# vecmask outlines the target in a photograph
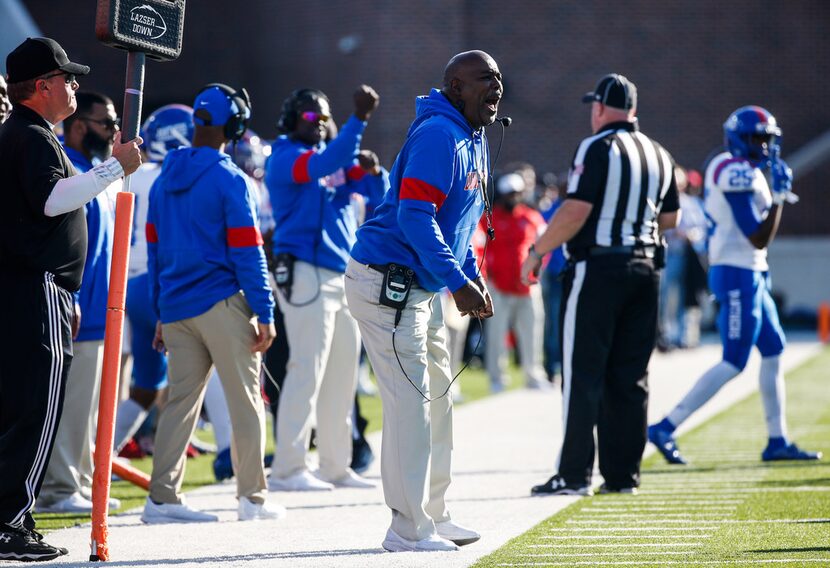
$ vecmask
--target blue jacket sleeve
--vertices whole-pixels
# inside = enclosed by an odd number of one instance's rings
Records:
[[[399,207],[397,220],[404,236],[415,251],[425,268],[454,292],[466,284],[468,279],[446,242],[437,221],[436,216],[452,188],[455,166],[455,146],[449,134],[437,129],[426,128],[415,133],[408,144],[406,165],[403,170],[399,192]]]
[[[155,226],[156,222],[156,213],[153,205],[156,188],[155,182],[150,191],[148,202],[148,207],[145,231],[145,236],[147,243],[147,258],[148,280],[150,288],[151,306],[156,320],[160,320],[160,311],[159,307],[160,289],[158,265],[158,238]]]
[[[270,288],[262,238],[257,223],[255,190],[247,179],[238,175],[226,188],[223,196],[229,258],[237,279],[253,312],[257,315],[261,323],[273,323],[274,299]]]
[[[761,224],[762,220],[756,216],[753,200],[753,192],[749,191],[733,192],[724,192],[723,194],[730,206],[734,218],[737,224],[743,233],[747,238],[758,230]]]
[[[269,161],[266,170],[266,183],[269,188],[290,183],[304,184],[330,174],[343,167],[347,167],[359,151],[362,136],[366,123],[353,116],[346,123],[335,139],[319,150],[309,149],[305,150],[298,145],[292,146],[292,151],[276,152],[278,147],[275,143],[275,153]]]
[[[463,272],[470,280],[474,280],[480,277],[481,275],[472,244],[471,244],[467,252],[463,267]]]

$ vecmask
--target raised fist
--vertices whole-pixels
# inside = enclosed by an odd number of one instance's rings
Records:
[[[367,85],[360,85],[354,94],[355,115],[362,121],[366,121],[379,104],[379,96],[373,88]]]
[[[359,151],[357,158],[360,167],[367,172],[373,175],[378,175],[380,172],[380,164],[378,156],[371,150],[364,149]]]

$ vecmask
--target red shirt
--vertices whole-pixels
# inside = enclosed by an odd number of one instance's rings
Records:
[[[546,227],[546,223],[539,212],[523,204],[519,204],[511,212],[500,206],[493,207],[493,226],[496,238],[488,243],[486,257],[488,283],[503,293],[526,296],[530,294],[530,288],[520,282],[520,268],[528,254],[528,249]]]

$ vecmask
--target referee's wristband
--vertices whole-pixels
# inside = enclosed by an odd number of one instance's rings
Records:
[[[536,249],[535,244],[532,244],[528,250],[528,254],[536,259],[540,261],[543,259],[544,255],[539,253]]]

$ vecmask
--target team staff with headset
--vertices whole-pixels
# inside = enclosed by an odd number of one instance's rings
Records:
[[[646,441],[647,367],[655,343],[662,231],[676,226],[680,213],[672,156],[656,142],[640,132],[637,120],[637,91],[635,85],[622,75],[610,74],[601,78],[594,91],[586,94],[582,101],[592,104],[590,117],[593,134],[579,144],[571,167],[566,198],[522,265],[522,280],[529,283],[531,274],[538,275],[543,256],[566,243],[570,266],[565,275],[563,298],[563,391],[564,439],[555,476],[532,489],[532,495],[592,495],[591,482],[595,453],[594,426],[597,430],[599,467],[604,479],[603,492],[635,493],[640,482],[640,463]]]
[[[83,206],[115,182],[136,170],[140,164],[139,138],[122,144],[118,135],[113,142],[112,156],[84,173],[78,175],[52,129],[76,110],[77,77],[90,73],[87,66],[71,62],[62,47],[50,38],[28,38],[6,57],[9,96],[14,109],[10,117],[0,128],[0,177],[3,181],[4,206],[0,210],[0,297],[6,299],[0,331],[0,515],[0,559],[37,561],[54,559],[68,551],[47,544],[35,529],[31,511],[40,490],[61,415],[66,383],[72,360],[73,293],[80,288],[87,251],[87,230]]]
[[[391,188],[372,218],[361,227],[346,274],[346,290],[350,309],[358,321],[365,346],[378,382],[384,409],[381,472],[385,500],[393,515],[382,546],[389,551],[450,551],[479,540],[480,534],[453,521],[444,498],[451,479],[452,433],[452,400],[447,394],[452,380],[442,308],[437,292],[448,287],[461,314],[486,318],[492,316],[492,302],[479,272],[470,242],[485,208],[485,184],[490,168],[488,149],[483,127],[494,123],[503,88],[501,72],[492,57],[482,51],[469,51],[454,56],[445,67],[443,87],[416,99],[416,116],[390,175]]]
[[[274,300],[270,287],[262,237],[258,228],[256,190],[251,181],[224,151],[226,144],[243,136],[250,118],[251,103],[246,91],[216,83],[205,86],[193,102],[195,132],[191,146],[170,151],[150,192],[146,233],[152,304],[160,317],[153,346],[168,351],[169,398],[160,416],[156,434],[150,490],[141,519],[147,523],[217,521],[217,516],[188,507],[182,494],[187,445],[195,429],[211,366],[215,364],[225,390],[233,431],[233,459],[237,482],[238,520],[278,519],[285,515],[285,508],[266,502],[267,488],[263,464],[266,430],[260,381],[261,353],[266,351],[276,335],[273,319]]]
[[[276,491],[295,491],[330,490],[336,487],[370,488],[376,486],[350,469],[352,454],[352,412],[357,376],[360,342],[357,326],[346,303],[343,277],[357,228],[355,200],[360,200],[345,177],[364,174],[357,160],[363,131],[380,98],[371,87],[362,84],[354,94],[354,112],[333,140],[325,140],[331,115],[329,100],[320,90],[308,89],[295,90],[284,102],[278,126],[282,134],[273,144],[265,179],[271,198],[276,226],[273,241],[278,303],[283,314],[289,347],[287,370],[280,395],[277,417],[275,457],[268,487]],[[320,460],[316,475],[309,469],[308,450],[312,426],[316,422],[316,443]]]

